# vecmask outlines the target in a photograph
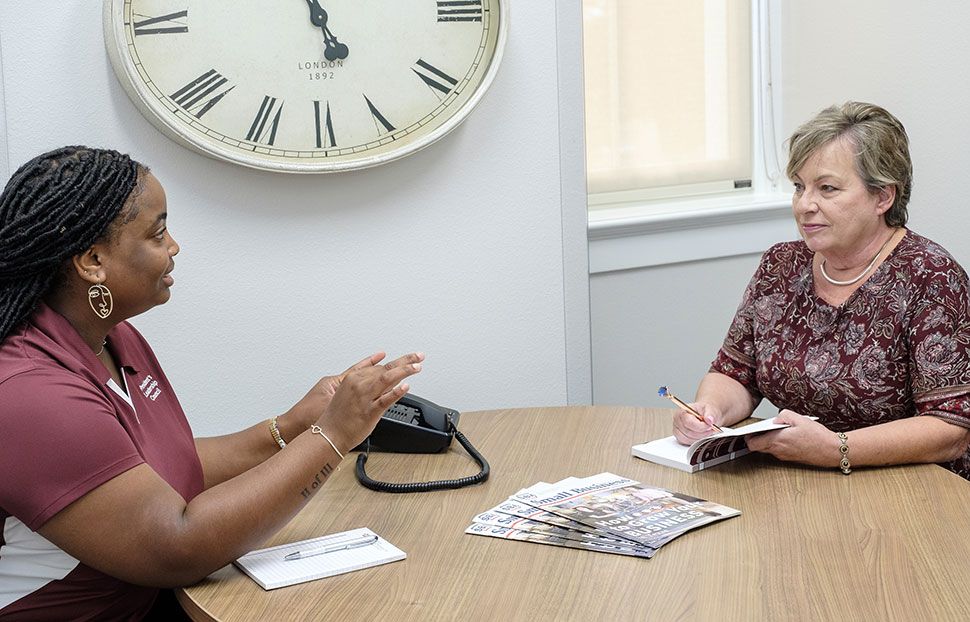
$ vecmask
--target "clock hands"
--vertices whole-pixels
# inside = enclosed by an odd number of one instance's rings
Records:
[[[323,35],[325,47],[324,55],[327,60],[331,61],[339,59],[342,60],[347,58],[349,53],[349,49],[347,45],[340,43],[330,30],[327,24],[328,20],[328,14],[324,8],[320,5],[318,0],[305,0],[310,10],[310,20],[313,25],[321,29]]]

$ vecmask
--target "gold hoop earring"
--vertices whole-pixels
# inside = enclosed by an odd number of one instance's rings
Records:
[[[89,304],[96,315],[102,319],[108,318],[112,312],[113,308],[113,299],[110,290],[104,285],[99,283],[91,286],[88,290],[89,300]]]

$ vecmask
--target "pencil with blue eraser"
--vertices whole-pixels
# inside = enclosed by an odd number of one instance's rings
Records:
[[[666,386],[660,386],[658,390],[658,395],[669,399],[682,409],[695,416],[699,420],[705,423],[707,423],[703,416],[687,404],[670,392]],[[719,433],[722,431],[719,427],[713,424],[708,424]]]

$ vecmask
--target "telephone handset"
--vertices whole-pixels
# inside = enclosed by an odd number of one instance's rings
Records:
[[[389,492],[420,492],[433,490],[457,488],[482,482],[489,478],[489,464],[456,427],[461,414],[455,410],[443,407],[418,396],[407,394],[386,410],[370,436],[354,450],[361,451],[356,464],[357,479],[365,486],[374,490]],[[411,483],[392,483],[376,481],[366,475],[364,468],[370,450],[400,453],[439,453],[447,450],[454,436],[482,468],[478,475],[452,480]]]

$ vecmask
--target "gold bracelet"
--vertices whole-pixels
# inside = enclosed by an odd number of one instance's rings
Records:
[[[272,437],[275,442],[279,445],[280,449],[284,449],[286,447],[286,443],[283,439],[278,428],[277,417],[274,417],[269,420],[269,426]]]
[[[310,428],[311,433],[320,435],[327,441],[340,458],[343,461],[344,456],[337,448],[331,439],[325,434],[320,426],[313,424]]]
[[[848,457],[848,453],[847,434],[838,431],[837,436],[839,438],[840,444],[839,450],[841,455],[840,468],[843,474],[847,475],[851,473],[852,469]]]

